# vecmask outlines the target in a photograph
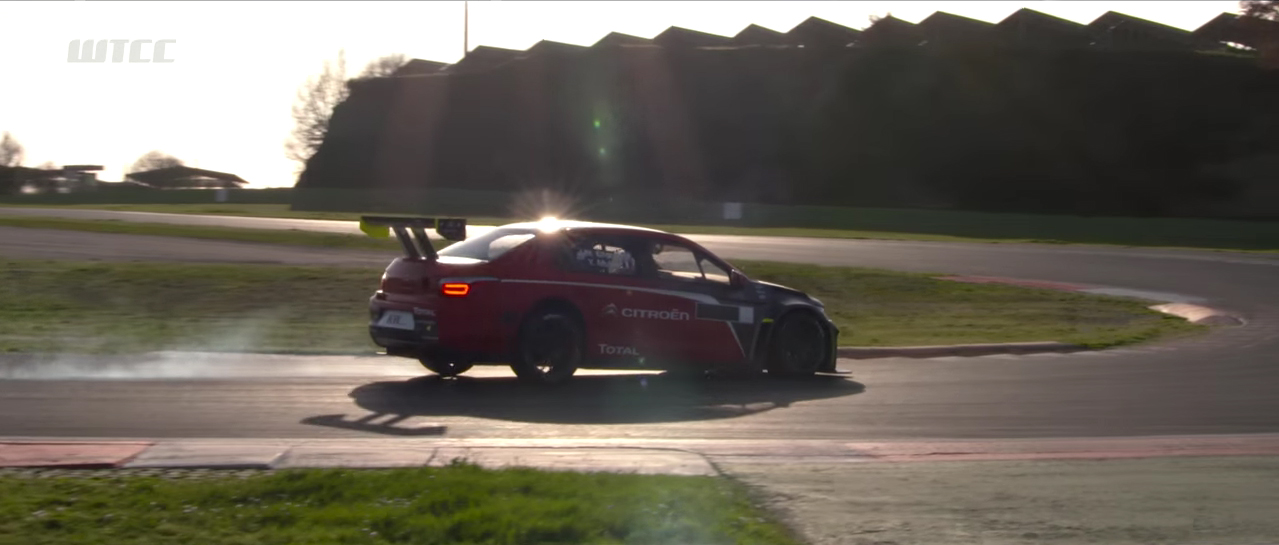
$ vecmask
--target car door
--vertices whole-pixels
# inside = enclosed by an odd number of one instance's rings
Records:
[[[583,314],[587,331],[587,357],[593,361],[628,366],[645,367],[667,357],[669,351],[664,348],[659,319],[652,318],[651,309],[671,308],[670,297],[657,293],[651,279],[639,265],[634,251],[642,246],[632,237],[586,233],[571,235],[564,246],[563,265],[563,280],[570,298]]]
[[[729,272],[703,253],[689,245],[667,239],[649,239],[640,261],[649,263],[658,288],[696,298],[690,321],[666,324],[661,333],[670,335],[681,353],[694,360],[709,363],[721,363],[741,360],[748,354],[755,321],[756,309],[736,295]]]

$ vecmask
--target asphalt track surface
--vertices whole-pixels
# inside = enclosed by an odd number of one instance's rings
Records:
[[[141,359],[23,362],[21,357],[0,357],[0,436],[121,437],[391,437],[407,435],[416,423],[444,426],[446,436],[503,438],[768,439],[833,439],[855,441],[886,439],[1135,436],[1279,432],[1279,256],[1219,252],[1012,244],[975,244],[717,236],[691,236],[710,249],[730,259],[763,259],[1091,284],[1183,295],[1243,315],[1249,323],[1189,339],[1103,352],[915,360],[841,360],[851,377],[795,382],[718,381],[691,383],[654,375],[587,374],[553,393],[517,384],[505,368],[481,368],[462,381],[442,381],[429,377],[411,360],[376,357],[294,357],[173,354]],[[148,260],[155,259],[381,266],[391,254],[120,235],[4,228],[0,230],[0,256]],[[293,228],[301,221],[217,217],[218,225]]]

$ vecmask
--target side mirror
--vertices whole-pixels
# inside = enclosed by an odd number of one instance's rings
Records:
[[[742,273],[734,269],[730,273],[730,285],[734,288],[742,288],[746,285],[745,277]]]

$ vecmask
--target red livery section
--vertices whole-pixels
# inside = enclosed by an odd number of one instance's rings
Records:
[[[738,372],[766,371],[769,375],[799,375],[833,371],[838,331],[817,300],[793,289],[754,280],[700,246],[678,235],[638,227],[583,222],[549,221],[506,225],[435,252],[425,237],[424,228],[437,221],[429,218],[365,218],[366,224],[389,226],[405,245],[406,255],[391,262],[370,302],[370,332],[375,342],[393,355],[417,358],[428,368],[444,376],[460,374],[475,364],[509,364],[521,378],[542,382],[565,380],[578,368],[728,370]]]

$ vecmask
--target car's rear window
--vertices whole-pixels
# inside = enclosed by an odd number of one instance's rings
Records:
[[[490,261],[534,238],[537,231],[533,229],[510,229],[498,228],[478,237],[459,242],[448,246],[438,252],[440,256],[465,258],[486,261]]]

